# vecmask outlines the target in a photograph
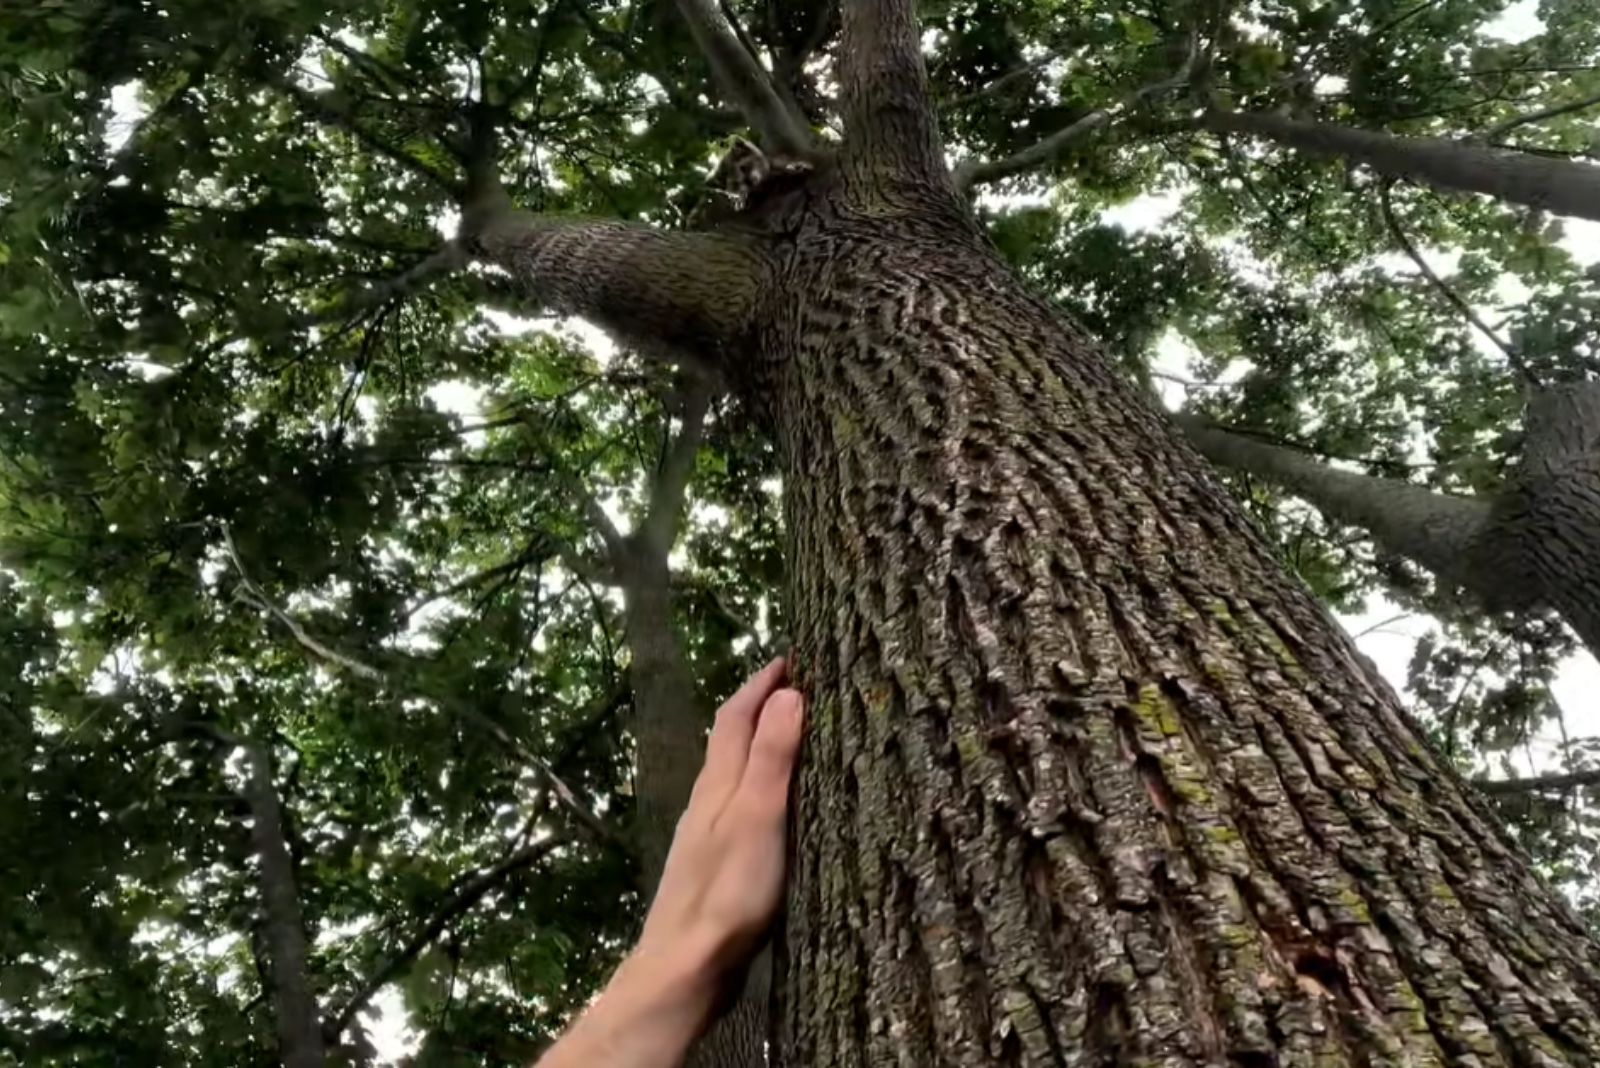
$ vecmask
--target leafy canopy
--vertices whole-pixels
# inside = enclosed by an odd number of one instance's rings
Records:
[[[523,1063],[604,975],[638,919],[631,858],[615,843],[575,834],[545,793],[544,763],[613,826],[627,827],[632,806],[628,663],[617,593],[597,577],[589,501],[636,520],[674,422],[674,374],[530,309],[503,277],[477,267],[366,303],[349,299],[422,264],[454,230],[472,109],[500,109],[506,185],[528,207],[690,227],[716,215],[707,177],[740,127],[672,3],[590,4],[577,0],[147,0],[33,0],[0,18],[0,705],[0,1047],[25,1063],[265,1063],[274,1055],[258,890],[237,762],[196,726],[227,729],[272,753],[323,1008],[334,1013],[399,955],[385,1003],[413,1029],[421,1063]],[[978,204],[1002,252],[1092,328],[1151,389],[1242,428],[1445,490],[1492,491],[1517,455],[1520,386],[1504,360],[1401,255],[1371,173],[1196,129],[1198,98],[1401,133],[1489,140],[1569,158],[1597,151],[1591,111],[1509,126],[1517,116],[1600,92],[1600,29],[1586,0],[1544,0],[1539,32],[1513,43],[1492,35],[1500,2],[1176,4],[927,2],[928,61],[946,135],[972,159],[1000,159],[1103,107],[1118,115],[1053,160],[983,190]],[[1553,620],[1488,617],[1293,499],[1238,478],[1235,487],[1293,567],[1336,609],[1353,613],[1378,594],[1442,622],[1417,648],[1410,696],[1464,769],[1509,773],[1520,750],[1561,726],[1547,687],[1573,643]],[[750,414],[721,399],[695,466],[691,516],[672,558],[678,622],[688,660],[707,693],[725,693],[782,628],[775,465]],[[1561,220],[1400,184],[1391,191],[1396,224],[1545,378],[1595,375],[1600,274],[1573,257]],[[829,128],[837,12],[827,0],[729,7],[811,122]],[[1505,809],[1546,867],[1585,902],[1595,896],[1595,811],[1573,793],[1507,795]],[[564,841],[443,922],[408,959],[402,951],[477,876],[550,834]],[[1121,104],[1176,70],[1203,42],[1205,82]],[[1560,736],[1563,767],[1594,767],[1596,741]],[[375,674],[372,679],[315,653],[296,631]]]

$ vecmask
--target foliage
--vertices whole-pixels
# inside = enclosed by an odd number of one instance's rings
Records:
[[[738,129],[671,2],[593,5],[556,0],[250,1],[36,0],[0,18],[0,587],[0,1047],[23,1064],[268,1063],[274,1040],[260,957],[261,919],[237,762],[197,728],[220,727],[273,751],[324,1008],[339,1007],[469,879],[544,834],[565,840],[450,922],[395,978],[424,1064],[525,1062],[603,976],[639,915],[630,860],[616,844],[574,833],[544,798],[540,760],[615,827],[630,817],[627,657],[616,591],[596,580],[587,500],[637,518],[671,425],[671,373],[543,319],[495,274],[476,268],[368,307],[347,299],[424,261],[451,231],[472,107],[502,109],[507,184],[524,204],[683,226],[705,217],[714,162]],[[1460,492],[1493,489],[1516,455],[1521,390],[1503,359],[1397,253],[1371,174],[1197,131],[1193,109],[1206,99],[1425,136],[1480,136],[1522,113],[1600,91],[1600,30],[1583,0],[1544,0],[1542,33],[1511,44],[1486,31],[1504,5],[1490,1],[1137,5],[928,2],[929,66],[947,132],[975,158],[1000,157],[1173,71],[1197,37],[1207,52],[1193,86],[1138,105],[1046,167],[985,192],[980,205],[997,247],[1090,326],[1152,390],[1187,375],[1189,404],[1234,424],[1381,472]],[[1548,684],[1572,640],[1550,620],[1489,617],[1296,502],[1236,478],[1237,489],[1286,559],[1336,609],[1355,610],[1377,594],[1442,621],[1413,662],[1412,698],[1465,771],[1511,771],[1517,750],[1556,721]],[[783,577],[773,460],[752,412],[721,401],[695,473],[692,515],[673,559],[684,648],[707,693],[724,693],[782,628],[773,599]],[[1559,219],[1397,185],[1398,223],[1546,378],[1595,375],[1600,278],[1562,249]],[[732,7],[814,124],[834,125],[827,74],[837,17],[826,0]],[[1573,792],[1509,797],[1500,803],[1551,874],[1593,908],[1600,822]],[[1549,154],[1593,154],[1593,125],[1576,112],[1498,132],[1495,139]],[[1161,226],[1127,229],[1102,214],[1128,202],[1171,209]],[[284,620],[381,677],[375,682],[312,652]],[[1574,770],[1600,761],[1593,739],[1567,739],[1558,755]]]

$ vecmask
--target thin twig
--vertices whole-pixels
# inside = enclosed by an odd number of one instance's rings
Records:
[[[1477,780],[1476,785],[1482,791],[1491,795],[1521,794],[1549,790],[1570,790],[1576,787],[1582,787],[1600,785],[1600,768],[1582,771],[1504,780]]]
[[[1401,612],[1371,625],[1352,637],[1357,640],[1379,631],[1393,624],[1409,618],[1414,614],[1410,612]]]
[[[1532,112],[1514,116],[1495,125],[1476,135],[1474,139],[1491,142],[1496,140],[1508,132],[1519,127],[1600,105],[1600,92],[1589,96],[1565,103],[1551,106]]]
[[[303,315],[294,320],[295,326],[306,327],[342,320],[353,314],[362,314],[406,298],[430,286],[439,279],[465,266],[470,258],[460,242],[452,240],[393,277],[346,296],[327,311]]]
[[[1419,271],[1441,296],[1502,352],[1513,369],[1523,381],[1530,385],[1538,385],[1538,380],[1513,346],[1497,334],[1482,318],[1473,307],[1434,271],[1407,236],[1393,212],[1390,194],[1391,182],[1385,181],[1379,186],[1379,203],[1384,220],[1396,242],[1417,267]]]
[[[1076,142],[1138,106],[1145,99],[1188,84],[1200,55],[1199,35],[1191,36],[1185,59],[1177,71],[1167,77],[1143,86],[1110,105],[1094,110],[1030,146],[1002,159],[982,162],[969,160],[957,166],[953,174],[958,190],[967,191],[976,185],[996,181],[1046,165],[1061,157]]]
[[[547,761],[516,740],[503,726],[469,703],[417,692],[419,698],[444,704],[456,713],[474,721],[517,757],[536,769],[563,806],[588,830],[600,840],[609,843],[618,841],[618,835],[579,798],[575,791],[563,781]],[[294,619],[272,602],[248,574],[234,544],[229,527],[223,523],[221,527],[226,551],[251,601],[283,625],[301,646],[322,662],[334,666],[382,689],[400,691],[388,674],[375,667],[333,649],[318,640]]]
[[[336,1042],[357,1014],[363,1010],[383,987],[400,974],[437,939],[449,923],[472,909],[489,893],[517,872],[532,865],[566,843],[565,839],[555,836],[515,850],[488,869],[468,880],[435,909],[432,915],[402,947],[374,971],[351,998],[322,1026],[326,1041]]]

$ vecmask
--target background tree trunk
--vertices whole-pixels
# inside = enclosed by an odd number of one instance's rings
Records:
[[[1319,155],[1339,157],[1368,165],[1384,175],[1417,180],[1442,189],[1477,193],[1562,214],[1600,220],[1600,169],[1590,164],[1428,138],[1402,137],[1379,132],[1264,113],[1211,111],[1202,120],[1209,130],[1265,137],[1289,147]]]
[[[1522,460],[1510,487],[1495,501],[1494,528],[1504,549],[1500,550],[1502,583],[1519,582],[1539,591],[1543,601],[1556,609],[1595,656],[1600,660],[1600,382],[1586,381],[1544,387],[1531,393],[1525,417],[1525,438]]]
[[[252,816],[251,834],[258,864],[263,910],[263,931],[269,954],[270,994],[278,1036],[279,1055],[285,1068],[320,1068],[325,1062],[320,1011],[310,979],[306,938],[292,859],[284,836],[279,798],[272,781],[272,762],[263,748],[257,744],[241,742],[246,780],[242,792]]]
[[[1286,576],[1205,465],[1118,376],[1081,332],[1029,295],[987,250],[909,221],[830,220],[824,234],[801,234],[782,291],[791,295],[765,334],[784,463],[796,670],[811,699],[779,987],[781,1062],[794,1065],[1593,1064],[1600,1056],[1600,951],[1565,903],[1532,874],[1481,800],[1427,748],[1421,732],[1308,592]]]
[[[685,808],[704,754],[704,731],[710,719],[684,657],[672,623],[668,562],[664,551],[656,554],[635,543],[635,550],[618,570],[624,594],[626,636],[631,657],[630,678],[634,692],[637,756],[635,785],[643,882],[647,896],[654,893],[681,814]],[[744,990],[691,1053],[688,1068],[759,1068],[767,1063],[766,1050],[770,955],[764,952],[751,968]]]

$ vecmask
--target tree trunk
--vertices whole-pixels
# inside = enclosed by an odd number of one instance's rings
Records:
[[[673,630],[667,560],[636,553],[633,560],[619,570],[625,608],[625,635],[631,659],[629,677],[634,695],[634,731],[637,749],[635,790],[639,845],[643,882],[651,893],[659,879],[679,818],[687,803],[704,752],[704,729],[710,722]]]
[[[1521,582],[1538,591],[1541,599],[1557,610],[1596,657],[1600,660],[1600,382],[1588,381],[1540,388],[1531,395],[1525,418],[1526,431],[1522,462],[1511,487],[1495,501],[1494,527],[1503,546],[1499,554],[1505,562],[1502,582]]]
[[[310,980],[307,945],[293,863],[284,836],[279,798],[272,781],[271,759],[258,745],[244,743],[246,781],[243,793],[253,819],[251,831],[259,868],[259,880],[263,909],[263,928],[270,958],[271,1003],[274,1011],[281,1062],[287,1068],[320,1068],[325,1063],[320,1012]]]
[[[793,1065],[1578,1065],[1600,1061],[1600,950],[1565,903],[1531,873],[1483,802],[1428,747],[1421,732],[1308,592],[1286,575],[1199,457],[1124,383],[1079,330],[1036,300],[961,224],[914,219],[893,207],[864,218],[842,209],[799,229],[766,325],[752,396],[770,396],[784,461],[796,672],[810,700],[778,994],[781,1063]]]
[[[1429,138],[1404,137],[1328,123],[1299,120],[1269,113],[1212,111],[1203,116],[1203,124],[1212,131],[1260,136],[1302,151],[1365,163],[1384,175],[1417,180],[1442,189],[1480,193],[1507,201],[1562,214],[1600,220],[1600,166]]]
[[[647,896],[655,891],[678,821],[687,803],[704,754],[705,729],[710,721],[673,627],[668,564],[664,545],[657,551],[635,542],[617,571],[624,592],[626,637],[631,657],[630,679],[634,693],[634,726],[637,749],[635,790],[643,885]],[[691,1052],[686,1068],[760,1068],[765,1065],[771,956],[765,952],[753,964],[741,993]]]

